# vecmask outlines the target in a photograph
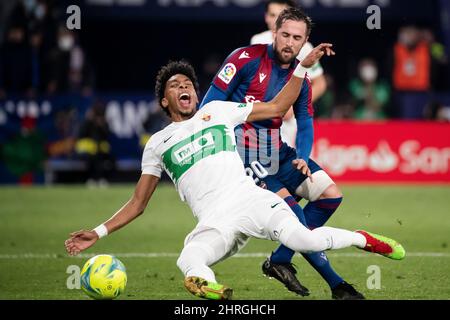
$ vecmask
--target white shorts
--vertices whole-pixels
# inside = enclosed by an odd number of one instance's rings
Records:
[[[220,208],[214,213],[202,215],[204,218],[197,225],[192,232],[186,236],[184,244],[186,246],[199,235],[204,234],[210,230],[217,230],[225,242],[226,252],[217,262],[222,260],[238,252],[247,242],[250,236],[261,239],[278,240],[281,230],[276,230],[273,226],[275,216],[277,221],[289,216],[297,218],[285,201],[277,195],[254,185],[250,188],[248,186],[239,190],[234,190],[230,196],[228,203],[224,204],[220,204]],[[207,244],[208,239],[202,236],[200,241]],[[212,237],[217,237],[217,232],[210,232]]]
[[[295,148],[296,148],[297,123],[295,118],[293,115],[290,119],[284,120],[280,128],[280,133],[282,141],[287,143],[290,147]]]

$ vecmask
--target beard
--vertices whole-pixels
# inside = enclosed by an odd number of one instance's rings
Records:
[[[295,53],[291,48],[286,47],[280,50],[275,46],[274,48],[275,54],[277,61],[281,64],[290,64],[294,61],[297,56],[299,52]],[[287,52],[287,55],[283,55],[286,54]]]

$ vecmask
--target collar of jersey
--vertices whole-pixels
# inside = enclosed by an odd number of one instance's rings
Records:
[[[170,125],[173,126],[179,126],[183,124],[189,122],[187,121],[192,121],[196,116],[196,114],[194,114],[194,116],[189,119],[181,121],[175,122],[176,121],[172,121]],[[198,110],[197,111],[198,113]]]

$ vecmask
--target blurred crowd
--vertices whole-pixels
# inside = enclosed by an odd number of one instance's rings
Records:
[[[9,99],[32,99],[43,97],[73,94],[83,97],[90,97],[93,103],[84,116],[78,117],[76,104],[55,114],[54,119],[57,140],[49,143],[35,127],[35,121],[27,116],[21,120],[21,133],[3,145],[2,160],[10,166],[9,170],[23,179],[29,179],[27,172],[35,171],[34,166],[47,156],[55,157],[76,155],[86,163],[89,182],[104,184],[115,167],[108,139],[110,132],[105,116],[105,106],[95,97],[95,61],[91,61],[80,42],[79,33],[67,29],[65,25],[66,16],[57,0],[13,0],[0,2],[0,103]],[[349,75],[345,85],[338,86],[332,73],[325,66],[323,76],[326,89],[315,103],[315,117],[325,119],[346,119],[369,120],[398,119],[423,119],[439,121],[450,121],[450,106],[440,99],[441,95],[450,96],[448,48],[438,41],[431,29],[408,26],[399,28],[397,39],[393,47],[386,50],[386,61],[378,61],[372,57],[363,57],[355,63],[355,68]],[[197,69],[202,95],[206,92],[212,79],[221,66],[223,54],[213,54],[206,55]],[[148,119],[142,121],[145,132],[141,138],[141,148],[152,133],[160,129],[168,121],[156,104],[154,110],[149,111]],[[153,89],[148,85],[150,95]]]
[[[62,14],[55,1],[47,0],[24,0],[20,1],[0,1],[0,12],[9,13],[7,17],[3,17],[3,37],[0,48],[0,99],[12,95],[24,95],[28,98],[32,98],[40,94],[55,94],[73,92],[90,95],[94,84],[94,75],[84,51],[79,44],[77,33],[67,29],[61,19]]]
[[[444,45],[438,42],[431,29],[422,29],[412,26],[406,26],[399,29],[397,42],[387,54],[389,77],[384,79],[379,76],[387,72],[380,72],[378,62],[370,57],[364,57],[358,63],[353,76],[349,75],[348,84],[345,90],[337,89],[333,75],[325,70],[325,78],[327,82],[327,91],[316,104],[316,113],[319,118],[346,119],[384,119],[388,118],[448,120],[448,109],[437,100],[433,99],[433,93],[450,92],[448,54]],[[17,0],[0,2],[3,24],[3,39],[0,38],[0,100],[12,95],[20,95],[32,98],[40,94],[47,95],[63,93],[77,93],[87,96],[92,95],[95,84],[95,77],[91,62],[80,44],[77,33],[67,29],[62,22],[63,13],[55,0]],[[198,69],[202,92],[206,91],[212,78],[220,67],[221,57],[214,54],[205,58],[203,65]]]

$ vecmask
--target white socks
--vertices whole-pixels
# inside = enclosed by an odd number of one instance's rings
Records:
[[[301,224],[298,219],[292,216],[289,216],[279,222],[280,228],[276,227],[274,228],[282,230],[280,233],[279,241],[286,246],[291,249],[298,252],[318,252],[331,249],[340,249],[352,246],[356,246],[360,248],[364,248],[366,244],[366,239],[362,234],[342,229],[327,227],[321,227],[311,231]]]
[[[208,263],[210,259],[210,255],[208,251],[201,248],[197,246],[186,246],[183,250],[180,256],[177,261],[177,265],[186,277],[194,276],[199,277],[211,282],[216,282],[214,273],[211,268],[208,267]]]

